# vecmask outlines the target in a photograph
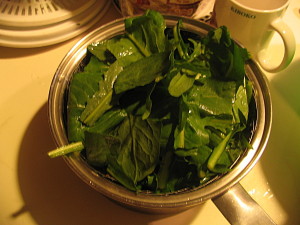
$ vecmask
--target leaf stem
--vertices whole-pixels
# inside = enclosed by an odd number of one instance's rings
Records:
[[[173,153],[171,151],[167,151],[161,163],[159,172],[158,173],[158,189],[163,190],[166,188],[170,172],[169,170],[173,159]]]
[[[84,146],[82,142],[76,142],[58,148],[54,150],[48,152],[48,156],[51,158],[54,158],[60,156],[66,155],[70,153],[80,151],[84,149]]]
[[[215,167],[221,155],[224,151],[227,145],[227,144],[231,138],[234,132],[232,129],[227,135],[214,149],[210,157],[209,158],[207,165],[208,169],[213,172],[218,172],[215,169]]]
[[[135,38],[133,35],[127,33],[128,38],[136,45],[142,54],[146,57],[150,56],[151,54],[151,52],[150,54],[148,50],[147,52],[147,49],[140,45],[140,44]]]
[[[84,123],[90,126],[92,126],[99,118],[107,109],[111,108],[111,106],[109,104],[111,100],[112,96],[112,90],[110,90],[103,98],[101,102],[99,102],[99,103],[95,109],[83,120]]]

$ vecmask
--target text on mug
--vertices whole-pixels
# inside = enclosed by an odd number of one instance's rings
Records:
[[[255,19],[256,17],[256,16],[242,11],[232,6],[231,7],[231,11],[232,11],[237,14],[250,19]]]

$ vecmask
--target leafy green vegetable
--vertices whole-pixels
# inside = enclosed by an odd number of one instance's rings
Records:
[[[249,55],[246,49],[239,47],[230,37],[229,32],[225,26],[219,28],[208,34],[204,41],[205,45],[215,54],[211,54],[209,61],[211,65],[212,71],[215,76],[220,76],[229,80],[233,80],[238,82],[242,82],[245,75],[244,62],[249,59]]]
[[[68,112],[68,138],[70,142],[83,141],[84,137],[84,132],[85,126],[81,123],[80,119],[81,113],[85,110],[85,106],[90,98],[91,98],[98,89],[99,82],[102,80],[101,74],[92,72],[81,72],[74,75],[69,89],[68,106],[67,108]]]
[[[127,67],[119,74],[117,79],[114,85],[114,90],[117,95],[125,91],[132,89],[137,86],[143,86],[150,83],[168,68],[168,53],[159,53],[157,54],[152,54],[151,56],[143,58],[133,63]]]
[[[165,21],[162,15],[155,11],[150,10],[145,12],[144,16],[130,18],[125,20],[125,29],[128,37],[139,49],[144,56],[150,56],[151,54],[163,52],[166,50],[167,38],[164,33],[166,26]]]
[[[135,189],[139,189],[137,183],[153,172],[157,164],[159,157],[160,150],[159,152],[160,123],[147,119],[142,121],[141,117],[136,117],[130,116],[114,131],[114,138],[121,145],[114,148],[110,148],[111,152],[109,159],[109,164],[107,170],[118,180],[119,175],[123,177],[121,179],[123,185],[129,188],[134,185]]]
[[[85,108],[80,117],[80,120],[84,123],[90,126],[94,124],[99,117],[107,110],[111,108],[110,104],[112,96],[112,88],[117,78],[122,71],[124,67],[144,57],[139,53],[139,52],[133,43],[129,40],[125,38],[120,37],[120,38],[113,39],[91,45],[89,48],[89,51],[101,60],[101,59],[105,62],[111,60],[107,56],[113,56],[116,60],[110,64],[107,70],[103,75],[103,79],[99,83],[99,89],[87,103]]]
[[[181,95],[192,87],[195,79],[192,77],[185,74],[183,74],[177,73],[173,78],[170,83],[168,89],[171,96],[177,97],[181,96]]]
[[[194,85],[190,92],[187,95],[187,102],[191,105],[197,105],[200,111],[205,114],[218,116],[219,115],[225,115],[232,116],[232,102],[234,101],[236,90],[236,83],[231,81],[222,81],[208,78],[201,80],[202,85]]]
[[[149,10],[142,16],[125,19],[125,34],[88,46],[87,64],[82,71],[74,74],[69,90],[68,101],[68,138],[71,143],[68,152],[72,152],[72,143],[81,143],[82,155],[90,165],[108,174],[125,187],[134,191],[148,190],[157,193],[173,192],[183,188],[191,188],[201,185],[217,175],[228,172],[234,163],[246,148],[251,147],[248,141],[251,135],[251,127],[255,119],[255,107],[252,96],[252,83],[246,79],[244,66],[249,57],[246,49],[241,48],[232,40],[226,26],[211,30],[205,37],[199,37],[182,30],[184,26],[180,20],[174,27],[167,29],[163,16],[157,12]]]

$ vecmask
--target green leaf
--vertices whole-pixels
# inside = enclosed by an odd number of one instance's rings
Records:
[[[166,50],[166,46],[167,40],[164,32],[166,27],[165,21],[162,15],[158,12],[151,10],[147,10],[144,15],[132,18],[125,19],[125,28],[127,36],[128,36],[139,49],[141,53],[145,56],[149,56],[155,53],[163,52]]]
[[[67,107],[68,115],[67,119],[68,121],[68,138],[70,142],[84,141],[84,134],[85,126],[81,123],[80,118],[81,113],[83,112],[89,98],[91,98],[98,89],[98,84],[102,79],[102,74],[98,73],[86,72],[79,72],[73,76],[69,89],[68,98],[68,109]]]
[[[103,62],[98,60],[98,58],[92,55],[90,58],[90,60],[88,64],[84,67],[84,72],[89,72],[93,73],[98,72],[102,74],[106,72],[108,69],[110,67]]]
[[[110,141],[110,138],[100,133],[97,133],[85,132],[85,144],[86,154],[87,160],[89,164],[94,166],[101,167],[106,166],[108,162],[108,158],[110,154],[110,148],[112,148],[112,144],[115,144],[115,142]]]
[[[142,120],[141,117],[135,117],[129,116],[129,119],[124,120],[124,122],[120,125],[116,131],[115,137],[119,139],[121,143],[121,147],[112,149],[112,153],[109,161],[108,170],[111,174],[117,178],[120,176],[124,183],[128,186],[132,184],[137,185],[137,183],[146,177],[153,172],[155,168],[159,158],[160,150],[159,142],[160,138],[160,123],[158,123],[148,119],[146,120]],[[120,175],[118,173],[122,171]]]
[[[103,74],[104,79],[99,82],[99,90],[91,97],[90,97],[84,110],[80,116],[80,119],[83,123],[89,125],[87,126],[92,126],[99,118],[105,112],[112,107],[111,104],[113,90],[112,89],[115,81],[120,72],[123,70],[123,63],[118,60],[111,65],[104,75]]]
[[[176,150],[175,153],[176,155],[187,159],[188,162],[195,165],[199,171],[204,168],[206,168],[206,164],[209,157],[211,155],[212,149],[205,145],[201,146],[197,147],[199,148],[195,148],[187,150]]]
[[[228,80],[232,80],[240,82],[244,82],[243,81],[245,75],[245,71],[244,67],[245,63],[249,58],[249,55],[246,49],[240,47],[230,38],[230,34],[225,26],[222,26],[209,32],[207,36],[204,41],[207,47],[210,52],[209,61],[213,70],[214,76],[220,76]]]
[[[122,72],[120,72],[114,85],[114,90],[117,95],[123,92],[134,88],[138,86],[143,86],[150,83],[155,80],[155,78],[168,69],[169,65],[168,58],[169,53],[157,53],[159,54],[154,54],[148,57],[143,58],[133,63],[129,66],[125,67]]]
[[[192,63],[188,62],[189,61],[175,60],[174,64],[174,68],[175,68],[178,70],[180,70],[190,76],[195,76],[195,78],[196,80],[196,77],[203,78],[210,77],[211,75],[209,66],[205,60],[199,59],[194,59]]]
[[[184,74],[178,73],[174,76],[171,81],[168,88],[170,95],[177,97],[181,96],[181,95],[192,87],[195,79],[194,77],[191,77]]]
[[[175,135],[174,146],[175,149],[182,148],[188,149],[197,148],[198,146],[207,145],[209,142],[209,133],[207,129],[206,131],[206,120],[205,118],[201,118],[199,111],[196,107],[190,107],[186,106],[187,114],[183,125],[180,123],[175,131]]]
[[[107,50],[114,55],[115,58],[121,62],[121,64],[125,66],[131,64],[131,63],[140,59],[144,57],[143,54],[141,54],[135,44],[129,39],[121,36],[120,38],[116,38],[109,40],[108,44],[107,45]]]
[[[246,123],[246,122],[248,119],[248,107],[249,105],[247,95],[247,91],[245,87],[241,86],[239,86],[239,87],[236,94],[235,100],[233,106],[233,111],[235,116],[236,122],[241,122]],[[241,117],[242,115],[242,119]]]
[[[201,81],[204,85],[194,85],[189,93],[187,93],[187,103],[197,105],[201,112],[207,115],[225,115],[232,116],[232,104],[234,100],[235,96],[236,88],[236,83],[231,81],[226,82],[214,79],[202,79]]]
[[[87,48],[90,53],[91,53],[101,61],[107,61],[108,59],[107,60],[107,55],[106,53],[108,40],[106,40],[104,41],[98,42],[90,44]]]

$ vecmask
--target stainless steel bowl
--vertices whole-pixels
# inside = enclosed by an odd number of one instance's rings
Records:
[[[246,72],[249,79],[253,82],[254,90],[254,94],[257,110],[257,120],[254,135],[251,142],[253,148],[246,151],[233,168],[232,171],[222,176],[204,187],[172,194],[138,194],[128,190],[123,187],[100,175],[89,166],[83,158],[75,154],[64,158],[66,162],[79,177],[90,186],[104,195],[117,202],[135,209],[155,213],[169,213],[187,209],[211,199],[222,209],[224,195],[234,188],[241,187],[238,183],[252,168],[260,158],[267,143],[270,131],[272,118],[271,102],[268,84],[264,76],[254,62],[250,61],[246,66]],[[89,34],[77,43],[67,54],[59,66],[54,76],[50,89],[48,106],[50,126],[55,140],[58,146],[62,146],[68,144],[65,120],[66,95],[71,77],[79,68],[86,55],[86,51],[87,47],[90,43],[111,38],[124,32],[124,23],[123,19],[118,19],[101,27]],[[197,34],[201,36],[205,35],[213,27],[196,20],[182,17],[184,30]],[[165,16],[167,26],[174,26],[180,17],[172,16]],[[230,220],[229,216],[225,217]]]

